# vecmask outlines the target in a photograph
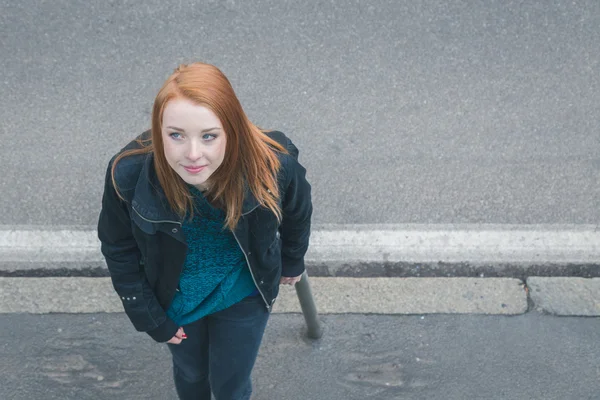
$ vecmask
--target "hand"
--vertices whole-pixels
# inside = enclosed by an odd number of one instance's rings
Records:
[[[187,337],[182,327],[180,327],[173,337],[168,341],[167,342],[167,343],[174,344],[179,344],[181,343],[183,339],[187,339]]]
[[[302,276],[303,275],[300,275],[296,277],[281,277],[280,280],[280,284],[293,285],[294,285],[301,280]]]

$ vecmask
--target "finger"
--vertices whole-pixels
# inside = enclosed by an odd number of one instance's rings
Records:
[[[175,334],[175,338],[176,337],[180,339],[182,338],[183,329],[180,327]]]
[[[175,344],[177,345],[181,343],[182,341],[183,340],[176,337],[174,337],[168,341],[168,343]]]

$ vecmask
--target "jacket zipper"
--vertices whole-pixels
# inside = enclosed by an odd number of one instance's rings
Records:
[[[244,255],[254,283],[262,298],[266,306],[267,310],[271,311],[270,310],[270,306],[266,300],[266,299],[255,278],[249,261],[246,253],[242,247],[236,235],[232,229],[232,233],[237,242],[240,249]]]

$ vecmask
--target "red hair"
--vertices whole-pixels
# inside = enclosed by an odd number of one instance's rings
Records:
[[[221,121],[227,140],[223,162],[219,167],[208,179],[209,189],[206,195],[211,202],[225,210],[225,225],[233,231],[241,216],[245,184],[260,204],[269,209],[281,220],[281,211],[278,204],[279,196],[277,181],[277,173],[281,165],[275,151],[286,153],[284,148],[248,119],[228,79],[218,68],[212,65],[199,62],[187,65],[181,64],[166,81],[156,96],[152,114],[151,139],[142,144],[141,148],[128,150],[122,153],[116,158],[112,168],[112,181],[116,189],[115,168],[118,161],[125,156],[154,152],[154,166],[160,183],[171,207],[183,218],[186,214],[193,215],[193,199],[185,182],[168,164],[164,154],[162,135],[162,116],[167,103],[174,99],[183,98],[210,109]]]

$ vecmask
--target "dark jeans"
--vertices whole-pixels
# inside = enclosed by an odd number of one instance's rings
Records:
[[[252,394],[251,372],[255,362],[269,315],[261,296],[246,297],[240,302],[226,309],[207,316],[183,327],[187,337],[180,345],[168,344],[173,357],[173,369],[175,385],[179,398],[183,400],[211,400],[211,391],[217,400],[248,400]]]

